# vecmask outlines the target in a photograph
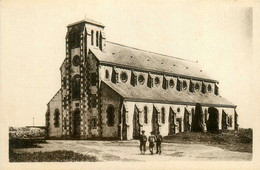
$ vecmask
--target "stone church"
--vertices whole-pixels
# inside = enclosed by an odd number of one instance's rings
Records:
[[[147,51],[107,41],[103,24],[89,19],[87,19],[67,25],[66,45],[66,54],[65,59],[60,68],[61,78],[61,87],[47,105],[46,120],[46,130],[49,138],[77,139],[117,139],[126,140],[135,139],[139,137],[141,130],[145,130],[146,134],[149,135],[151,131],[155,132],[159,132],[164,136],[187,131],[191,131],[195,120],[196,110],[200,110],[200,123],[204,132],[213,126],[206,126],[212,121],[216,130],[238,130],[236,106],[219,95],[218,81],[208,76],[197,62],[187,60]]]

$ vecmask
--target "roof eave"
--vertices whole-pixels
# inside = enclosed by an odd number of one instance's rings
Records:
[[[175,76],[176,77],[186,78],[189,79],[193,79],[197,80],[210,82],[215,83],[219,83],[219,81],[217,80],[204,78],[192,76],[183,75],[179,74],[166,72],[155,70],[145,69],[137,67],[126,65],[119,64],[111,62],[103,61],[100,60],[96,57],[98,60],[100,64],[102,64],[107,65],[120,67],[132,69],[143,71],[145,71],[149,72],[162,74]],[[95,55],[93,52],[92,53]]]
[[[157,100],[145,99],[129,98],[124,98],[123,100],[125,101],[140,102],[156,103],[170,104],[185,105],[194,105],[195,107],[196,103],[198,103],[200,102],[189,102],[173,101]],[[215,107],[221,107],[234,108],[238,107],[236,105],[220,104],[214,104],[200,103],[202,106]]]

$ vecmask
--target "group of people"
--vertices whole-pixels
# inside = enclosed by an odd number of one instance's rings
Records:
[[[154,132],[151,132],[151,134],[148,138],[149,145],[149,149],[152,156],[154,153],[154,148],[156,143],[156,154],[161,154],[162,150],[161,151],[162,135],[161,137],[160,132],[157,132],[155,135]],[[146,151],[146,147],[147,137],[144,130],[141,130],[142,134],[140,136],[140,148],[141,154],[143,154],[144,155]]]

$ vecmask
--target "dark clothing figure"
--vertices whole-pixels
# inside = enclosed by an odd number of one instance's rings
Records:
[[[145,134],[141,134],[140,137],[140,148],[141,154],[145,154],[146,150],[146,148],[147,136]]]
[[[156,134],[156,152],[157,154],[161,154],[162,151],[161,150],[162,137],[159,133],[157,136]]]
[[[154,146],[156,141],[156,137],[152,134],[148,137],[149,145],[149,149],[151,154],[153,154]]]

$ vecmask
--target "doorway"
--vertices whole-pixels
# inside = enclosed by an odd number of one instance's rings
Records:
[[[209,107],[208,111],[209,115],[209,118],[207,122],[207,131],[212,132],[214,132],[215,130],[215,132],[219,130],[219,114],[218,110],[214,107]]]
[[[77,109],[73,112],[73,135],[74,137],[79,138],[80,136],[80,122],[81,120],[80,115],[80,111],[81,110]]]

